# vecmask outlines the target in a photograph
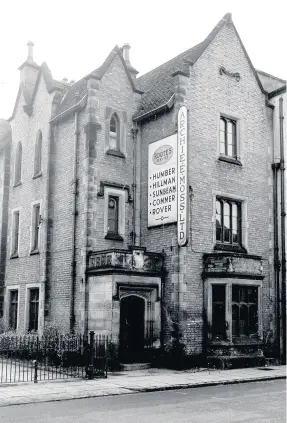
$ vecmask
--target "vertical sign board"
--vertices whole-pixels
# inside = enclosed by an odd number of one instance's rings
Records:
[[[169,223],[173,223],[177,221],[177,134],[175,134],[153,143],[149,144],[148,149],[148,227],[156,226]]]
[[[188,195],[187,172],[187,168],[188,164],[187,159],[187,110],[186,106],[182,106],[179,110],[178,115],[178,179],[178,222],[177,226],[178,240],[178,245],[182,247],[186,245],[188,241],[188,226],[187,222],[188,216]]]

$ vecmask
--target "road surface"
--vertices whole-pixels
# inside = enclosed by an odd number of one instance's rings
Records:
[[[113,423],[197,423],[232,423],[236,422],[263,423],[282,423],[286,421],[285,410],[286,387],[285,380],[276,380],[272,381],[244,383],[233,385],[225,385],[166,391],[74,400],[3,407],[0,408],[0,423]]]

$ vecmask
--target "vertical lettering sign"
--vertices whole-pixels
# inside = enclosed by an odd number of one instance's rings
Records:
[[[179,110],[178,115],[178,231],[178,246],[186,246],[188,239],[187,231],[188,227],[187,222],[188,211],[187,170],[188,163],[187,162],[187,110],[186,106],[182,106]]]
[[[177,221],[177,134],[176,134],[150,144],[148,148],[148,227],[158,226],[163,224],[172,223]]]

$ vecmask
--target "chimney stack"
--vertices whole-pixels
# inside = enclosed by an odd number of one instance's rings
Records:
[[[33,59],[33,51],[34,43],[31,41],[30,40],[27,44],[28,48],[28,55],[27,60],[29,61],[33,61],[31,62],[35,61]]]
[[[25,87],[29,95],[32,96],[33,91],[34,89],[38,74],[39,68],[40,68],[38,64],[34,62],[33,55],[33,50],[34,44],[31,40],[27,43],[28,49],[28,55],[26,61],[18,68],[20,71],[20,81]]]
[[[129,52],[130,48],[131,48],[129,44],[125,43],[122,48],[123,56],[124,59],[128,67],[129,65],[130,67],[130,63]]]

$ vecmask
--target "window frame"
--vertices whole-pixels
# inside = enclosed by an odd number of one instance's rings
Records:
[[[241,130],[241,121],[235,114],[231,113],[224,113],[220,112],[218,116],[218,133],[217,152],[217,156],[219,161],[221,161],[241,166],[243,165],[241,158],[241,144],[240,140]],[[222,118],[225,122],[229,121],[233,122],[235,126],[234,137],[235,137],[234,142],[234,148],[233,155],[226,154],[227,142],[227,130],[225,133],[225,154],[221,153],[221,122]],[[228,149],[227,152],[228,154]]]
[[[43,330],[44,320],[44,287],[42,283],[29,283],[31,284],[26,284],[25,289],[26,289],[25,296],[25,306],[24,325],[24,329],[28,331],[29,325],[29,316],[30,294],[30,289],[34,289],[38,288],[39,290],[39,298],[38,319],[38,328],[37,333],[41,334]]]
[[[13,186],[16,187],[22,184],[22,168],[23,162],[22,164],[23,158],[23,149],[21,141],[20,140],[17,144],[17,146],[15,152],[14,171],[14,181]]]
[[[29,291],[29,295],[28,304],[29,302],[28,311],[28,326],[27,328],[28,332],[33,332],[31,331],[37,332],[39,328],[39,318],[40,298],[40,291],[39,287],[34,287],[36,288],[30,288]],[[36,328],[33,328],[31,324],[31,313],[32,305],[34,306],[35,303],[38,306],[34,308],[37,309],[36,314],[37,319],[34,319],[36,323]],[[31,295],[32,291],[38,292],[37,293],[37,300],[33,301],[33,303],[32,304]]]
[[[126,190],[124,189],[113,188],[108,186],[104,186],[104,203],[105,201],[104,208],[104,233],[105,239],[110,239],[114,240],[123,241],[125,236],[125,211],[126,195]],[[109,197],[118,197],[118,234],[114,234],[108,231],[108,209]]]
[[[205,305],[207,312],[207,318],[209,330],[208,333],[208,341],[212,343],[218,343],[239,344],[258,343],[262,342],[263,336],[263,327],[262,304],[262,280],[235,279],[228,278],[224,279],[220,278],[211,278],[206,280],[205,291]],[[258,327],[257,337],[233,337],[232,332],[233,327],[232,318],[232,287],[235,285],[250,287],[257,287],[257,296],[258,294],[257,303]],[[215,285],[225,285],[225,301],[226,307],[225,311],[226,329],[226,335],[225,339],[217,339],[213,338],[213,321],[212,316],[213,312],[212,305],[213,307],[212,288]]]
[[[231,118],[224,115],[220,115],[220,135],[219,139],[220,145],[220,156],[223,156],[235,159],[237,159],[237,120]],[[229,154],[228,149],[229,145],[228,138],[229,131],[228,133],[228,126],[229,122],[232,126],[232,142],[231,146],[232,150],[232,154]],[[221,140],[221,132],[222,134],[221,125],[222,120],[224,123],[224,143]],[[224,144],[224,149],[224,153],[221,152],[221,145]]]
[[[112,156],[120,158],[125,159],[127,151],[126,152],[127,124],[127,114],[125,111],[121,111],[112,107],[106,106],[105,115],[105,137],[104,154],[108,156]],[[111,134],[114,139],[113,134],[110,129],[111,129],[111,121],[114,117],[117,127],[116,140],[116,148],[112,148],[111,141]]]
[[[10,258],[15,258],[19,257],[21,233],[21,208],[16,208],[11,210],[11,230],[10,234],[11,238],[10,247]],[[15,231],[15,217],[17,213],[19,217],[18,222],[18,232],[17,241],[16,243]],[[16,250],[16,245],[17,243],[17,248]]]
[[[114,235],[118,236],[119,235],[118,230],[119,232],[119,197],[114,195],[109,194],[108,197],[108,218],[107,216],[108,222],[108,228],[107,230],[109,235]],[[111,200],[115,205],[115,214],[114,219],[111,219],[110,214],[110,208],[111,210],[110,204]],[[113,220],[114,222],[115,229],[114,231],[109,229],[110,223],[109,225],[110,220]]]
[[[120,120],[117,113],[115,111],[111,116],[109,122],[109,151],[119,151],[121,150],[120,141]],[[111,123],[114,119],[116,131],[115,132],[111,131]],[[116,143],[116,148],[112,148],[111,143],[111,139],[114,139]]]
[[[33,179],[40,177],[42,174],[42,148],[43,144],[42,140],[43,140],[42,132],[43,131],[39,130],[37,135],[35,144],[34,153],[34,170]]]
[[[31,203],[31,216],[30,237],[30,255],[37,254],[40,252],[41,232],[41,218],[42,206],[41,201],[37,200],[36,200]],[[39,208],[39,214],[38,235],[38,243],[36,247],[35,244],[35,232],[36,234],[35,228],[36,230],[35,220],[36,216],[35,215],[36,208]]]
[[[5,320],[9,326],[10,322],[10,292],[13,291],[17,291],[18,293],[18,300],[17,315],[17,319],[16,332],[19,328],[19,322],[20,324],[19,318],[20,306],[19,308],[20,300],[20,285],[9,285],[11,286],[6,286],[5,299],[5,304],[6,304],[9,306],[5,307]]]
[[[217,225],[216,227],[216,244],[232,246],[242,246],[242,202],[238,200],[233,200],[232,198],[228,198],[220,196],[216,196],[216,206],[218,201],[220,203],[221,213],[220,215],[221,219],[221,240],[217,239]],[[230,237],[230,241],[225,241],[225,229],[224,225],[225,219],[225,210],[224,212],[225,205],[228,205],[230,210],[229,215],[229,221],[230,229],[229,227]],[[233,226],[234,222],[233,205],[237,206],[237,224],[238,242],[233,242]],[[216,221],[216,226],[217,224],[217,218]],[[217,211],[216,214],[217,217]]]
[[[231,303],[232,325],[232,339],[235,340],[240,340],[248,338],[250,339],[250,338],[254,339],[258,338],[259,327],[258,304],[259,297],[258,290],[258,286],[239,285],[235,283],[233,283],[231,289]],[[250,317],[250,309],[253,304],[254,306],[254,303],[257,307],[257,331],[255,336],[251,333],[246,334],[242,333],[236,334],[234,336],[235,329],[234,331],[233,316],[233,307],[235,304],[238,308],[239,312],[239,317],[240,315],[240,311],[242,311],[243,307],[246,307],[248,312],[247,315],[247,319],[249,323]],[[254,302],[250,302],[248,298],[247,299],[247,301],[242,301],[241,297],[240,299],[241,293],[243,288],[247,290],[248,291],[248,289],[257,289],[257,298],[255,304]],[[233,296],[235,287],[238,287],[238,294],[239,296],[238,301],[234,301]],[[249,328],[248,333],[250,330],[250,325]],[[247,291],[247,298],[248,297],[248,293]],[[240,332],[240,327],[239,330]]]
[[[213,230],[213,237],[212,241],[215,250],[219,250],[236,251],[243,252],[247,253],[248,247],[248,229],[249,225],[248,218],[248,199],[247,197],[223,191],[212,190],[213,212],[212,216]],[[217,242],[216,235],[216,203],[217,197],[225,198],[227,200],[233,201],[237,201],[241,203],[241,244],[230,244]]]

